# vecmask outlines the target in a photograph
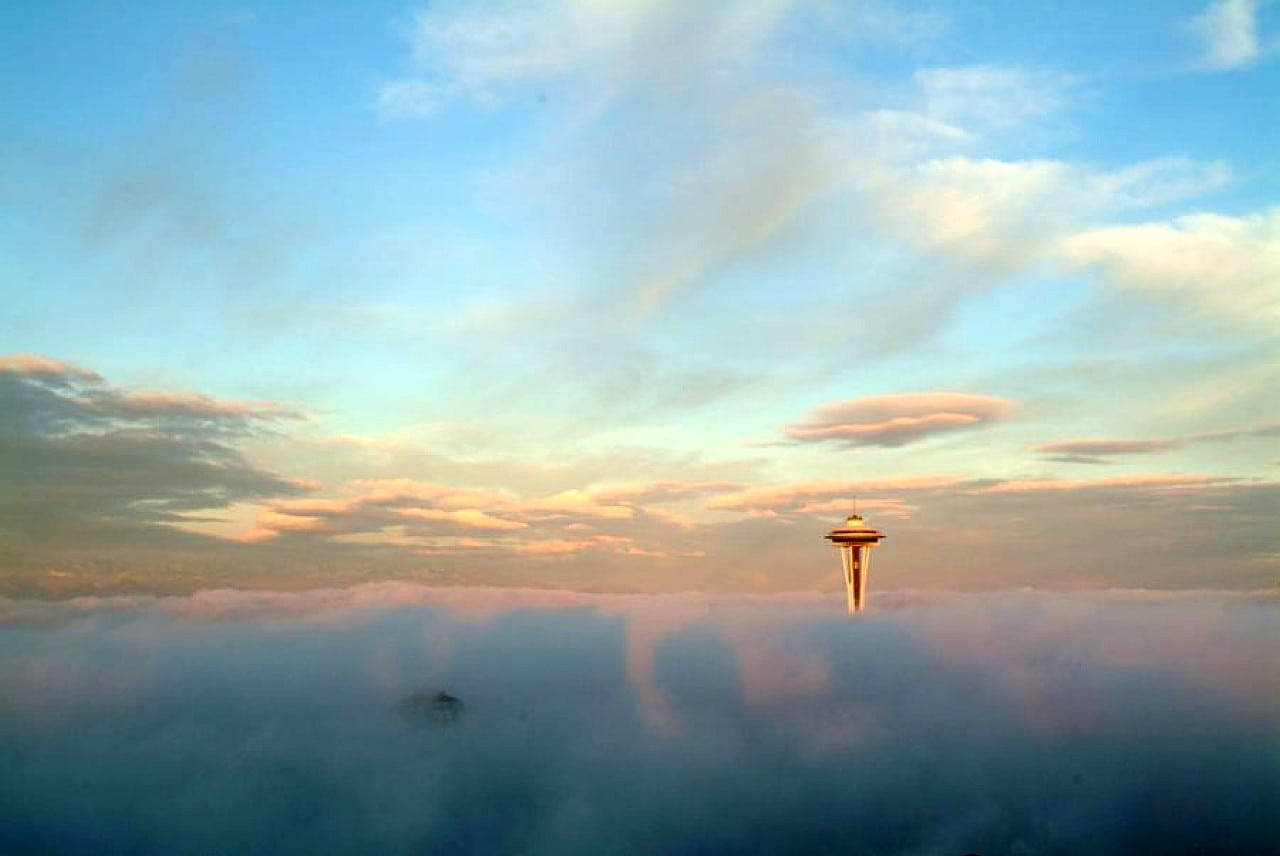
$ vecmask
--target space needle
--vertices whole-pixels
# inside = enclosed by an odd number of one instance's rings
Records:
[[[863,518],[855,512],[847,517],[845,524],[832,530],[824,537],[839,547],[846,585],[848,614],[855,614],[865,607],[867,578],[869,569],[871,548],[885,537],[884,533],[867,526]]]

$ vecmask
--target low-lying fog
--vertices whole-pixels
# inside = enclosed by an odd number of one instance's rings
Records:
[[[183,597],[0,603],[0,853],[583,853],[1154,854],[1271,852],[1280,837],[1280,601],[1272,594],[1101,592],[1096,593],[876,594],[870,611],[853,619],[841,614],[842,597],[603,596],[382,584],[294,595],[217,591]],[[443,690],[459,704],[436,703]]]

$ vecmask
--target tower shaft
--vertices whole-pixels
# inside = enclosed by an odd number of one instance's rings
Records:
[[[870,544],[841,544],[840,549],[847,594],[847,610],[849,614],[861,611],[865,605],[870,559]]]

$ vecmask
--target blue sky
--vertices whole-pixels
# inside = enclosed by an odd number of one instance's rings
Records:
[[[905,580],[941,585],[1192,584],[1206,555],[1229,586],[1270,584],[1280,545],[1256,527],[1276,506],[1280,284],[1280,110],[1280,4],[1247,0],[1154,4],[733,2],[680,4],[580,2],[482,4],[19,3],[0,12],[0,252],[3,371],[22,429],[10,426],[9,563],[14,568],[59,567],[116,550],[132,566],[238,562],[314,564],[337,553],[354,564],[602,588],[741,585],[743,544],[769,543],[748,575],[768,589],[827,584],[820,546],[802,548],[858,494],[915,542],[900,548]],[[1049,520],[1104,526],[1126,560],[1082,570]],[[157,490],[114,493],[102,467],[76,455],[122,442]],[[986,545],[991,573],[948,569],[949,551],[920,545],[963,530]],[[1182,567],[1151,545],[1166,528],[1196,531]],[[69,523],[59,544],[26,523],[31,506]],[[1007,519],[1018,549],[958,521]],[[1022,522],[998,516],[1012,494],[1030,497]],[[256,474],[230,484],[231,465]]]

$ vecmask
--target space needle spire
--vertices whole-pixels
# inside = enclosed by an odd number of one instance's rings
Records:
[[[866,590],[871,548],[885,537],[884,533],[867,526],[863,518],[855,512],[846,518],[844,525],[831,530],[825,537],[839,548],[846,586],[848,614],[853,614],[862,610],[866,602]]]

